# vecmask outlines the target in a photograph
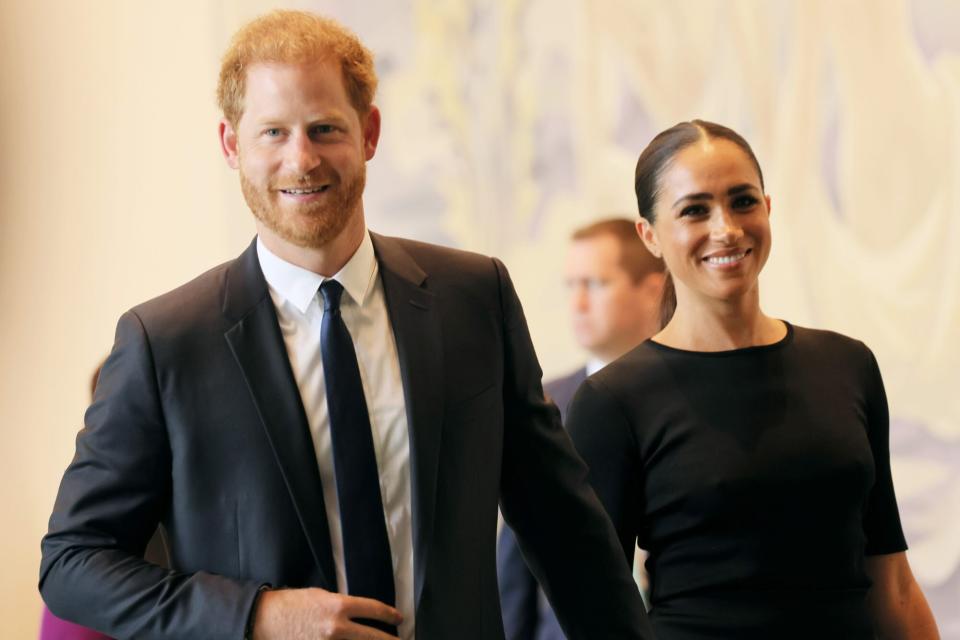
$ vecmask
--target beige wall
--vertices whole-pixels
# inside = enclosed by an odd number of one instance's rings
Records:
[[[131,305],[175,285],[234,254],[253,232],[229,171],[222,164],[217,145],[213,84],[226,28],[212,9],[191,9],[188,14],[162,3],[112,1],[46,2],[3,2],[0,16],[0,288],[5,303],[1,311],[0,423],[5,433],[0,454],[2,503],[8,515],[1,533],[5,579],[0,582],[0,637],[34,637],[41,603],[36,590],[40,543],[61,473],[72,455],[73,435],[81,425],[89,374],[110,347],[115,318]]]

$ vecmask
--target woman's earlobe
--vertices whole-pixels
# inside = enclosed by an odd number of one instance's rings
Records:
[[[649,252],[656,258],[662,258],[662,253],[656,241],[656,237],[651,223],[646,218],[641,218],[636,224],[637,232]]]

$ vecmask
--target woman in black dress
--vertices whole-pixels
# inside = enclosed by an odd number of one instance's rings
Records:
[[[935,622],[909,567],[890,474],[887,403],[876,360],[865,344],[835,333],[797,327],[765,315],[759,305],[758,276],[770,252],[769,201],[758,162],[746,141],[730,129],[700,120],[680,124],[658,135],[640,156],[636,171],[636,190],[641,217],[638,230],[651,252],[664,259],[672,279],[661,332],[586,381],[570,405],[567,426],[591,470],[591,481],[615,523],[629,563],[638,544],[650,552],[647,567],[651,581],[651,617],[659,640],[719,638],[806,639],[938,638]]]

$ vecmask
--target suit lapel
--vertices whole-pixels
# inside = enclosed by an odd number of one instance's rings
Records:
[[[255,242],[229,267],[225,287],[223,309],[232,326],[225,332],[225,337],[241,370],[289,492],[326,589],[337,590],[336,578],[322,489],[313,442],[298,389],[290,366],[275,310],[259,265]]]
[[[400,244],[394,239],[371,234],[380,269],[388,312],[396,342],[403,386],[410,442],[413,525],[415,602],[419,603],[423,587],[428,553],[434,528],[437,479],[443,413],[441,327],[433,293],[427,287],[427,276]]]

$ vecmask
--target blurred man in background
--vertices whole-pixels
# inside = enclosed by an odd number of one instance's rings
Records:
[[[659,303],[664,281],[664,263],[649,253],[637,233],[635,223],[627,219],[606,219],[579,229],[572,236],[564,270],[573,329],[577,342],[589,354],[586,364],[569,374],[546,383],[545,392],[558,406],[564,419],[567,406],[579,386],[586,378],[648,338],[659,329]],[[498,573],[505,629],[508,640],[561,640],[565,637],[556,618],[536,580],[526,565],[512,531],[504,525],[498,543]]]

